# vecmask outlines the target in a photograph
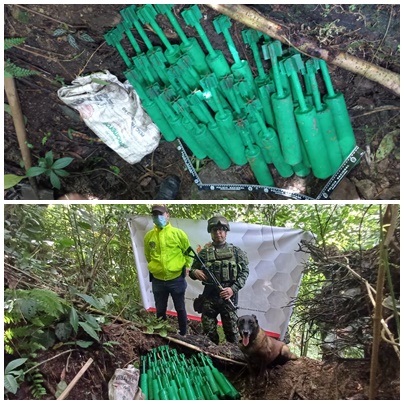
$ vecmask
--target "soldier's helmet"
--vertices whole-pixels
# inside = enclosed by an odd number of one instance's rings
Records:
[[[207,230],[209,234],[213,228],[218,226],[222,226],[226,228],[226,231],[230,231],[230,228],[228,220],[225,217],[221,216],[215,216],[208,220]]]

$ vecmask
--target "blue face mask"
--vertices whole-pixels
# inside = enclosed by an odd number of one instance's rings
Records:
[[[167,225],[167,221],[166,217],[162,215],[157,215],[159,216],[153,216],[153,222],[157,227],[161,229],[163,228]]]

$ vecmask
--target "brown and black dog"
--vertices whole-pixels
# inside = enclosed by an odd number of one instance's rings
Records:
[[[245,315],[240,317],[239,318],[237,324],[240,336],[241,335],[240,348],[245,357],[251,374],[257,372],[260,378],[264,376],[266,369],[269,364],[283,364],[290,360],[295,360],[299,358],[291,352],[286,344],[267,335],[263,329],[259,326],[257,318],[255,315]]]

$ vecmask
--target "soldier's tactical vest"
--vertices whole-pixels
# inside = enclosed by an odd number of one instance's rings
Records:
[[[225,247],[220,249],[216,249],[212,246],[206,247],[206,257],[205,262],[206,266],[210,269],[219,281],[224,287],[232,285],[237,278],[238,272],[237,262],[237,258],[233,244],[229,244]]]

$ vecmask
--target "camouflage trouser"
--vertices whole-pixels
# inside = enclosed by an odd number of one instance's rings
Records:
[[[227,341],[233,343],[238,343],[237,314],[227,302],[218,296],[204,296],[204,300],[202,314],[202,324],[204,333],[208,336],[210,340],[217,344],[219,343],[219,336],[217,330],[218,315],[220,314],[224,333]]]

